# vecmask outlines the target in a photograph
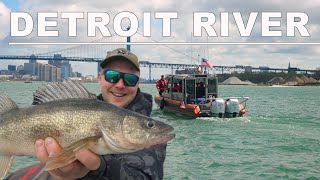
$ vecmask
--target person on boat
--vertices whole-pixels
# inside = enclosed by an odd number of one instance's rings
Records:
[[[201,98],[205,97],[205,87],[203,82],[200,82],[197,84],[196,91],[197,98]]]
[[[180,84],[176,83],[174,83],[173,90],[173,92],[181,92],[182,90],[182,86]]]
[[[158,80],[156,84],[156,88],[158,89],[160,97],[161,95],[162,97],[162,93],[166,90],[167,82],[165,78],[164,79],[164,75],[161,75],[161,79]]]
[[[58,143],[52,138],[48,137],[44,139],[40,139],[35,142],[35,150],[37,158],[40,160],[41,164],[25,168],[15,172],[8,177],[9,180],[24,179],[83,179],[87,180],[104,179],[116,180],[129,179],[163,179],[163,165],[166,154],[166,144],[158,147],[146,149],[131,153],[123,154],[112,154],[100,156],[93,153],[89,150],[83,150],[76,154],[77,160],[66,166],[50,171],[41,172],[47,160],[49,155],[52,156],[59,153],[62,149]],[[151,95],[141,92],[139,88],[139,83],[140,69],[137,56],[125,49],[121,48],[112,51],[108,53],[105,59],[101,62],[100,66],[102,70],[98,75],[98,83],[100,87],[101,94],[96,97],[98,99],[135,112],[148,116],[151,114],[153,100]],[[117,74],[120,76],[113,76]]]

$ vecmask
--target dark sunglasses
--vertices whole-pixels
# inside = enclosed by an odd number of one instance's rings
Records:
[[[132,87],[136,85],[139,80],[139,77],[133,74],[119,72],[114,70],[104,70],[105,80],[108,82],[112,83],[116,83],[122,78],[125,85],[128,86]]]

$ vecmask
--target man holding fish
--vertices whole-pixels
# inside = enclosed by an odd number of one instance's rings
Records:
[[[72,116],[68,121],[73,122],[65,126],[73,126],[67,130],[58,128],[59,124],[50,122],[55,120],[48,118],[48,127],[44,128],[40,125],[32,125],[32,133],[25,135],[33,137],[35,152],[14,152],[14,155],[34,155],[46,166],[38,165],[20,170],[12,174],[8,179],[131,179],[163,179],[163,165],[166,153],[166,142],[174,138],[173,128],[166,124],[149,118],[152,108],[152,96],[140,91],[139,86],[140,67],[137,56],[125,49],[121,48],[109,52],[100,65],[102,69],[98,76],[98,82],[102,93],[96,97],[99,101],[86,102],[78,99],[94,99],[93,94],[88,92],[79,84],[69,81],[61,83],[55,83],[37,91],[34,95],[34,103],[41,113],[57,112],[57,116],[52,115],[63,120]],[[10,117],[10,113],[15,106],[12,104],[2,110],[0,105],[0,116]],[[65,97],[59,97],[63,94],[73,93],[77,91],[77,99],[69,100],[70,94]],[[0,100],[10,101],[7,96],[0,96]],[[94,125],[90,124],[92,118],[99,118],[103,120],[92,120]],[[5,138],[0,137],[0,140],[7,142]],[[50,103],[57,103],[51,108]],[[82,110],[80,106],[88,106]],[[47,171],[41,173],[43,167]],[[0,175],[6,174],[6,172],[0,172]],[[6,155],[4,159],[11,159]],[[68,138],[62,137],[67,134]],[[78,132],[73,132],[72,128]],[[0,153],[5,150],[0,149]],[[11,165],[11,160],[7,160]]]

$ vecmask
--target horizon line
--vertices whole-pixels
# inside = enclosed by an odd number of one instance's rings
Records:
[[[29,42],[10,42],[7,44],[12,45],[320,45],[320,42],[33,42],[35,43]]]

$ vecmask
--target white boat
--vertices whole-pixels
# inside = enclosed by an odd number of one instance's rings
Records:
[[[161,97],[158,93],[154,96],[155,102],[159,105],[160,109],[174,111],[181,114],[194,117],[224,117],[229,118],[242,116],[246,114],[246,102],[250,99],[247,97],[227,97],[223,98],[218,96],[218,80],[216,76],[217,75],[190,73],[186,74],[167,75],[165,78],[168,83],[166,88]],[[173,84],[180,84],[182,90],[174,91]]]

